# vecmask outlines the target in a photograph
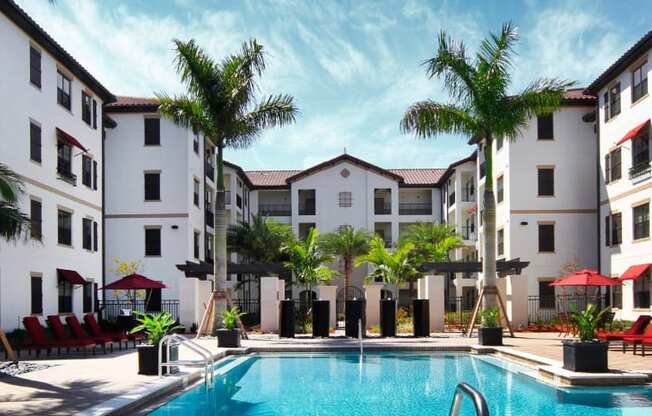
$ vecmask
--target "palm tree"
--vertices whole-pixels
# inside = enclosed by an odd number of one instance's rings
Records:
[[[492,157],[493,140],[497,138],[516,139],[520,131],[532,117],[553,112],[559,107],[565,91],[573,83],[555,79],[538,79],[523,89],[519,95],[508,95],[511,79],[513,48],[518,39],[517,30],[511,23],[505,23],[499,34],[493,34],[482,41],[474,60],[469,57],[463,42],[455,42],[443,31],[439,34],[437,54],[425,62],[428,78],[443,78],[444,85],[454,103],[440,103],[429,100],[418,102],[409,107],[401,122],[401,129],[405,132],[411,132],[420,138],[429,138],[443,133],[468,135],[478,145],[484,144],[484,155],[486,166],[486,175],[483,199],[484,208],[483,287],[496,287],[496,237],[495,202],[493,190]],[[483,308],[496,307],[495,295],[483,298]]]
[[[354,230],[352,226],[341,226],[338,231],[326,234],[321,237],[320,242],[326,252],[343,260],[344,266],[344,299],[347,299],[347,290],[350,283],[353,267],[355,257],[368,253],[369,247],[369,243],[371,236],[369,232],[363,229]]]
[[[416,268],[415,257],[413,253],[415,246],[409,243],[404,244],[393,251],[388,250],[385,246],[385,242],[380,236],[376,236],[371,239],[369,252],[354,259],[357,267],[365,263],[373,265],[375,269],[369,277],[374,278],[380,278],[385,284],[395,286],[395,291],[394,296],[398,301],[400,286],[401,283],[413,279],[419,275]]]
[[[291,95],[273,95],[260,99],[256,99],[257,79],[265,69],[263,47],[254,40],[243,43],[240,51],[217,62],[208,56],[192,39],[188,41],[174,40],[176,51],[176,68],[187,90],[186,94],[171,96],[164,93],[156,94],[160,102],[160,112],[180,126],[189,127],[204,134],[217,148],[215,208],[214,261],[215,290],[220,291],[225,288],[226,276],[226,234],[225,193],[223,170],[223,152],[225,148],[245,148],[252,144],[266,128],[285,125],[293,123],[298,112]],[[219,308],[215,308],[216,313],[220,313]]]
[[[0,238],[9,241],[14,241],[18,239],[22,236],[27,237],[31,226],[30,218],[21,211],[18,206],[20,199],[24,192],[24,186],[20,175],[14,172],[5,165],[0,162]]]
[[[463,242],[452,226],[445,224],[420,222],[408,226],[405,235],[401,238],[400,247],[408,243],[412,244],[414,248],[412,253],[416,256],[415,262],[418,266],[424,263],[441,262],[448,260],[450,250],[460,246]],[[410,279],[410,297],[414,299],[414,281]]]
[[[277,263],[287,258],[282,251],[282,247],[291,243],[294,241],[294,235],[290,225],[280,223],[270,218],[266,218],[259,215],[253,217],[251,222],[240,222],[229,227],[227,238],[227,246],[231,249],[247,257],[252,261],[260,263]]]

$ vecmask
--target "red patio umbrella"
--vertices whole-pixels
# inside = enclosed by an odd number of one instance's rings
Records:
[[[585,269],[575,272],[556,280],[549,285],[552,286],[568,286],[585,287],[584,297],[585,299],[585,305],[587,302],[587,297],[588,287],[614,286],[622,284],[616,279],[612,279],[603,275],[596,271],[588,269]]]
[[[153,280],[139,274],[134,273],[103,287],[102,290],[133,290],[156,289],[161,289],[166,288],[166,285],[159,281]]]

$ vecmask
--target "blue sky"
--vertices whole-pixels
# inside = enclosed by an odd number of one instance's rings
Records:
[[[250,149],[226,152],[227,159],[247,169],[281,169],[304,168],[339,154],[346,148],[349,153],[385,167],[444,167],[472,152],[464,137],[443,136],[430,140],[418,140],[399,131],[399,121],[406,108],[415,101],[427,98],[446,101],[447,97],[438,80],[426,80],[421,62],[434,54],[435,34],[444,29],[458,39],[463,39],[472,50],[488,32],[498,30],[502,22],[511,20],[518,25],[521,38],[515,63],[514,93],[536,77],[557,77],[577,81],[579,85],[586,85],[651,28],[652,12],[647,1],[545,1],[541,0],[507,1],[494,0],[460,1],[300,1],[290,0],[208,1],[180,0],[158,1],[141,0],[123,1],[58,0],[54,7],[44,0],[16,0],[33,18],[116,95],[150,96],[156,91],[181,91],[172,63],[171,38],[195,39],[212,55],[218,58],[236,50],[243,41],[253,37],[263,44],[268,53],[268,68],[261,81],[262,93],[288,93],[294,96],[302,114],[295,125],[268,131]]]

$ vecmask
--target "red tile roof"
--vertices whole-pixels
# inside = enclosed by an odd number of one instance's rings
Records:
[[[286,179],[302,171],[299,170],[257,170],[255,171],[245,171],[246,176],[249,178],[254,187],[288,187]]]
[[[587,104],[594,104],[597,97],[587,94],[585,88],[581,87],[579,88],[574,88],[566,90],[562,103],[563,104],[572,104],[576,103]]]
[[[403,168],[399,169],[387,169],[391,172],[403,178],[403,183],[406,185],[411,185],[415,186],[420,185],[436,185],[446,170],[443,168]]]
[[[149,97],[116,96],[116,101],[105,106],[107,112],[146,112],[157,111],[159,103],[157,98]]]

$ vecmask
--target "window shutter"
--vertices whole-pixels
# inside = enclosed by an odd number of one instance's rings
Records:
[[[539,224],[539,252],[555,252],[554,231],[554,224]]]
[[[97,190],[98,188],[97,189],[98,183],[97,185],[98,179],[98,165],[97,161],[93,160],[93,190]]]
[[[30,46],[30,82],[39,88],[41,88],[41,52],[34,48]]]
[[[611,152],[610,156],[611,162],[610,171],[611,169],[611,176],[610,181],[614,181],[620,179],[622,175],[621,168],[621,148],[619,147]]]
[[[605,217],[605,246],[607,246],[607,247],[611,245],[611,225],[610,216],[608,215],[606,216]]]
[[[42,237],[42,205],[40,201],[32,200],[30,202],[31,233],[31,237],[40,241]]]
[[[553,114],[549,114],[537,117],[538,140],[552,140],[554,137],[553,118]]]
[[[41,154],[41,127],[33,123],[30,123],[30,156],[31,160],[35,161],[40,163],[42,161]]]
[[[93,224],[93,251],[97,252],[98,250],[98,240],[99,242],[98,233],[98,223],[94,221]]]
[[[161,229],[145,229],[145,256],[157,256],[161,255]]]
[[[42,303],[42,278],[38,276],[31,276],[31,314],[40,314],[43,312]]]
[[[550,168],[538,168],[538,196],[554,196],[554,169]]]
[[[145,173],[145,200],[160,200],[160,173]]]
[[[93,120],[92,125],[93,129],[97,129],[97,102],[94,98],[92,101],[92,114]]]
[[[156,118],[145,118],[145,145],[160,145],[160,119]]]

